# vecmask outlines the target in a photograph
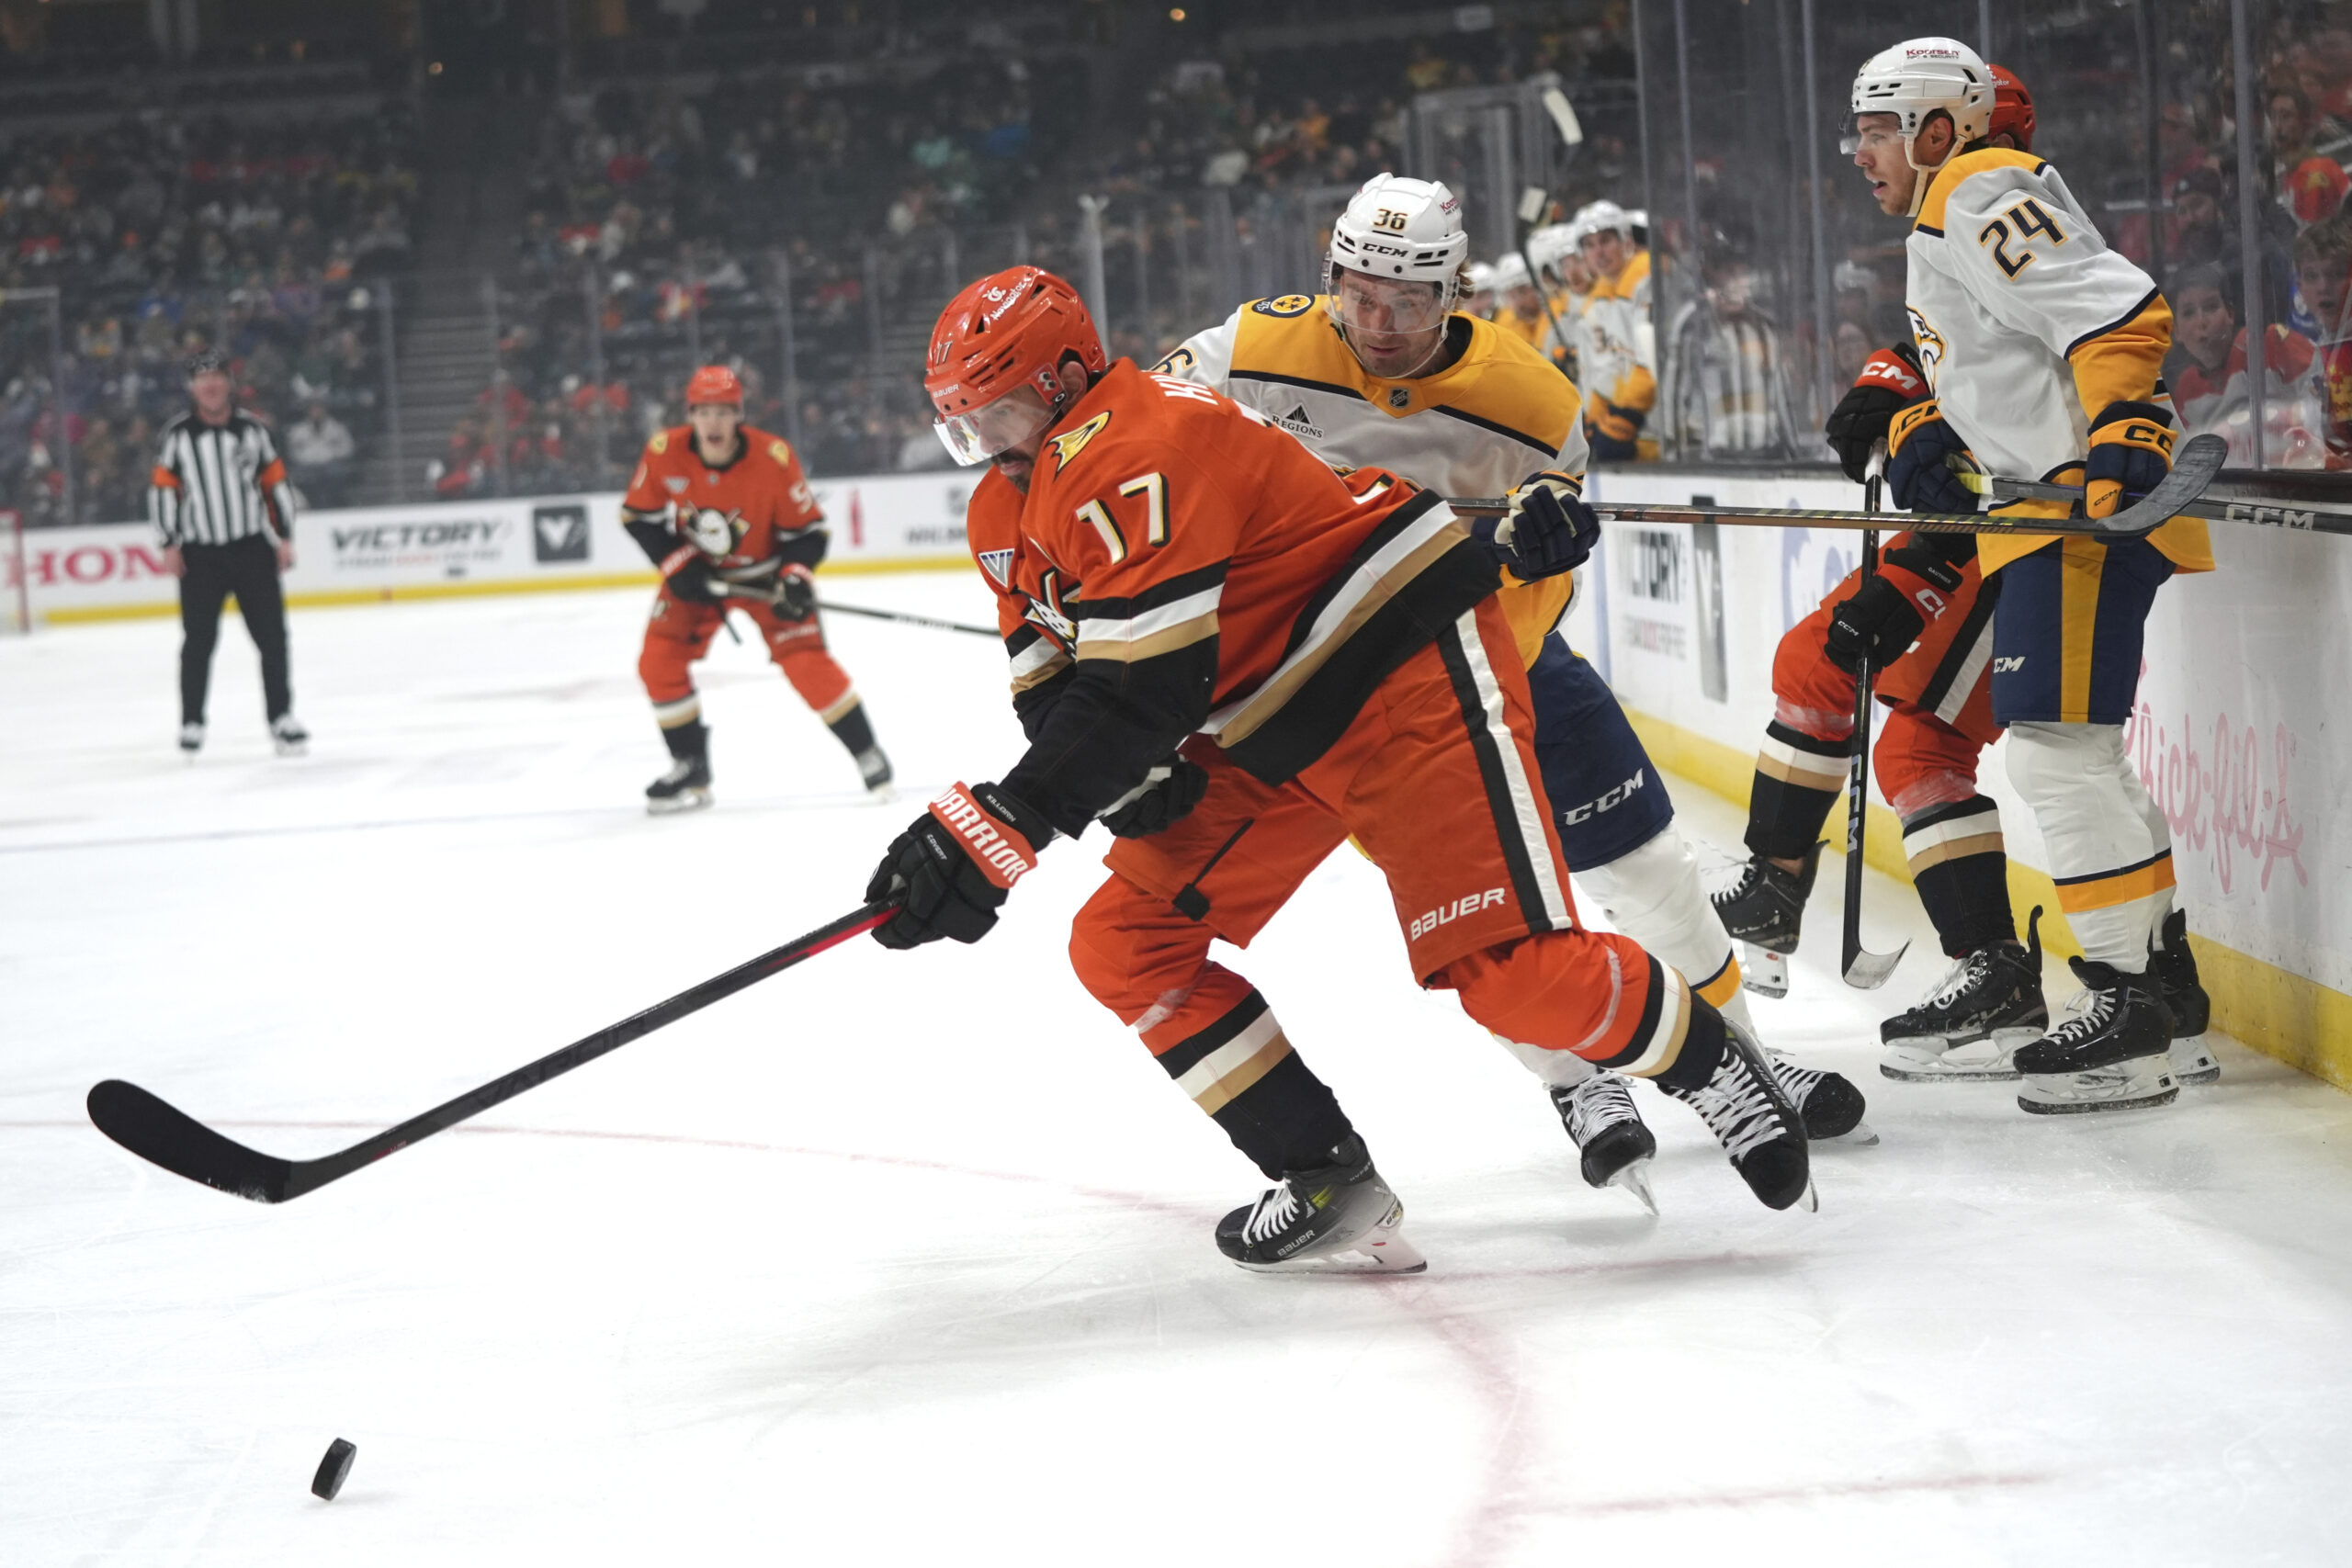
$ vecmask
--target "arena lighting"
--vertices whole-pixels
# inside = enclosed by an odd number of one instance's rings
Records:
[[[1187,19],[1187,14],[1184,8],[1180,6],[1171,8],[1169,13],[1170,20],[1180,24]]]

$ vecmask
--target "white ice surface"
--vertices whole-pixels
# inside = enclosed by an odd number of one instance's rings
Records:
[[[644,595],[629,592],[299,613],[292,621],[299,708],[317,736],[307,760],[267,754],[250,645],[224,629],[209,747],[192,767],[173,752],[175,626],[160,621],[49,631],[0,649],[0,1563],[74,1564],[1305,1564],[2342,1562],[2352,1557],[2352,1100],[2230,1044],[2223,1082],[2167,1111],[2054,1122],[2024,1117],[2003,1087],[1917,1089],[1876,1077],[1874,1021],[1915,998],[1940,968],[1907,891],[1871,877],[1871,941],[1916,947],[1884,993],[1835,982],[1836,861],[1789,1001],[1757,1005],[1770,1039],[1863,1082],[1883,1145],[1820,1152],[1818,1215],[1766,1213],[1738,1185],[1693,1117],[1646,1090],[1664,1218],[1584,1187],[1544,1094],[1444,998],[1414,990],[1376,874],[1342,852],[1239,963],[1368,1134],[1432,1266],[1418,1280],[1261,1279],[1221,1261],[1210,1228],[1261,1182],[1067,970],[1067,919],[1099,878],[1097,840],[1054,849],[987,943],[898,955],[860,941],[287,1207],[250,1205],[141,1166],[87,1125],[81,1097],[101,1077],[127,1077],[273,1153],[337,1148],[851,908],[883,845],[936,784],[994,776],[1015,751],[997,650],[982,641],[836,616],[831,630],[908,785],[894,807],[866,805],[841,751],[752,649],[721,643],[706,671],[720,804],[698,817],[649,820],[638,795],[664,761],[632,671]],[[983,617],[977,584],[946,576],[840,581],[839,598]],[[340,1501],[310,1498],[310,1472],[335,1435],[360,1450]],[[1735,843],[1731,812],[1686,785],[1685,825]]]

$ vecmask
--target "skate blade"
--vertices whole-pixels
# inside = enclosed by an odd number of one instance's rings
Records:
[[[1960,1083],[2014,1082],[2024,1076],[2012,1067],[1951,1068],[1922,1066],[1913,1062],[1891,1059],[1881,1061],[1880,1069],[1883,1077],[1905,1083]]]
[[[1646,1156],[1631,1162],[1612,1176],[1607,1185],[1623,1188],[1638,1201],[1651,1217],[1656,1218],[1659,1213],[1648,1173],[1651,1159]]]
[[[898,798],[897,792],[893,784],[886,784],[876,786],[868,786],[867,795],[869,804],[880,806],[894,804]]]
[[[1824,1144],[1845,1144],[1861,1147],[1876,1146],[1881,1141],[1879,1134],[1865,1121],[1857,1122],[1853,1127],[1843,1133],[1827,1138],[1811,1141],[1815,1146]]]
[[[278,742],[275,744],[276,755],[282,757],[302,757],[307,755],[308,748],[306,743],[293,743]]]
[[[2018,1100],[2022,1111],[2038,1115],[2069,1115],[2160,1108],[2177,1100],[2179,1086],[2165,1058],[2143,1058],[2110,1068],[2074,1075],[2025,1075]]]
[[[1817,1188],[1809,1177],[1807,1184],[1804,1193],[1795,1206],[1807,1213],[1817,1213],[1819,1209]]]
[[[1744,942],[1743,988],[1764,997],[1778,998],[1786,997],[1789,989],[1787,956]]]
[[[2015,1050],[2041,1037],[2039,1028],[1997,1029],[1989,1035],[1949,1044],[1938,1036],[1901,1037],[1886,1043],[1880,1070],[1885,1077],[1904,1082],[2011,1082],[2024,1077],[2012,1063]],[[1990,1056],[1959,1055],[1980,1048],[1988,1038],[1997,1052]]]
[[[707,789],[685,791],[665,800],[648,800],[647,808],[650,815],[659,816],[681,814],[707,807],[713,804],[713,797]]]

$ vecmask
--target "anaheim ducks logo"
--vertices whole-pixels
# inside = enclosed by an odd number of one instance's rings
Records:
[[[1947,351],[1947,342],[1917,308],[1906,305],[1906,312],[1911,324],[1922,368],[1931,392],[1936,389],[1940,362]]]
[[[1111,412],[1106,410],[1075,429],[1049,438],[1057,456],[1056,470],[1057,475],[1080,454],[1088,444],[1106,427],[1111,419]]]

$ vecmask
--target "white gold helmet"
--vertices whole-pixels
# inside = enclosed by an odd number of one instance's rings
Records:
[[[1996,81],[1978,54],[1963,43],[1949,38],[1927,37],[1910,39],[1877,53],[1863,64],[1851,85],[1849,117],[1840,140],[1841,151],[1850,156],[1861,144],[1856,122],[1861,115],[1882,113],[1894,116],[1906,164],[1926,173],[1912,153],[1915,140],[1928,116],[1940,110],[1951,118],[1958,147],[1987,136],[1996,99]],[[1915,182],[1914,212],[1924,197],[1927,180]]]
[[[1590,203],[1577,211],[1568,226],[1573,242],[1580,245],[1583,240],[1594,234],[1615,231],[1631,243],[1633,224],[1630,215],[1614,202],[1604,199]]]
[[[1461,202],[1443,184],[1407,178],[1385,172],[1365,183],[1334,222],[1325,269],[1325,292],[1329,295],[1340,269],[1386,280],[1436,284],[1441,315],[1452,309],[1469,249],[1469,241],[1461,222]]]
[[[1572,223],[1557,223],[1537,229],[1529,234],[1525,243],[1526,258],[1539,275],[1551,274],[1551,280],[1565,286],[1566,280],[1560,271],[1561,264],[1577,252],[1578,240]]]

